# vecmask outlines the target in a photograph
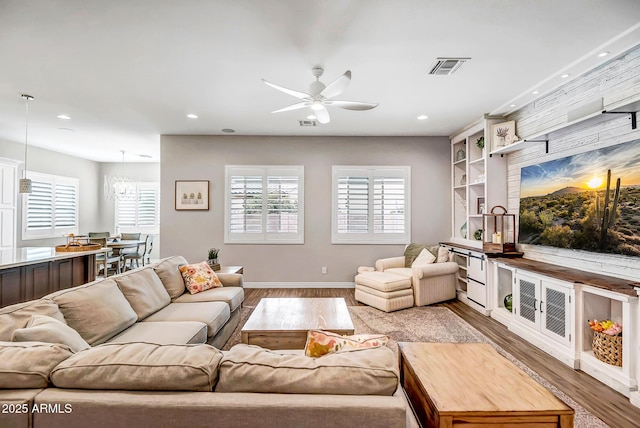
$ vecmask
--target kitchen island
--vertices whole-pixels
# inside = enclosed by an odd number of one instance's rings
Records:
[[[95,280],[95,260],[96,254],[103,253],[103,249],[73,252],[57,252],[55,247],[25,247],[0,250],[0,307],[39,298],[56,291],[80,285]]]

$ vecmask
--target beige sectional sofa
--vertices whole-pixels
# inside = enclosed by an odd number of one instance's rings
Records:
[[[191,295],[186,290],[177,266],[188,263],[181,257],[171,257],[148,266],[81,286],[56,292],[37,300],[0,309],[0,427],[36,428],[103,427],[300,427],[327,424],[337,427],[360,425],[375,427],[395,427],[414,426],[415,422],[398,381],[398,362],[389,348],[366,349],[314,358],[305,357],[300,351],[271,351],[249,345],[237,345],[229,351],[220,351],[239,322],[243,299],[242,274],[219,274],[223,286]]]

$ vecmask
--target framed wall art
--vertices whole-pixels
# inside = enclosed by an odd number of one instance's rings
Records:
[[[175,180],[175,210],[209,210],[209,180]]]
[[[492,150],[496,150],[504,146],[509,145],[515,142],[518,138],[515,132],[516,128],[515,120],[506,122],[495,124],[491,126],[491,130]]]

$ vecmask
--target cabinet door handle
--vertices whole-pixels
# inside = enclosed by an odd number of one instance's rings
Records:
[[[542,306],[544,302],[542,301],[540,301],[540,313],[543,313]]]

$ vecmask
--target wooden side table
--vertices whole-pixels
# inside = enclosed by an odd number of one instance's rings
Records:
[[[217,273],[230,273],[243,274],[243,266],[226,266],[222,266],[221,265],[219,270],[215,271]]]

